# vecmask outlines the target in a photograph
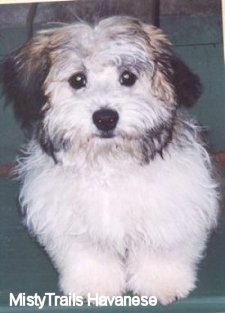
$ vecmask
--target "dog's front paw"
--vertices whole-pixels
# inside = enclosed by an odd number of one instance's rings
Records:
[[[64,294],[75,293],[73,294],[84,296],[82,297],[87,297],[87,295],[93,296],[97,295],[112,296],[119,295],[123,293],[125,288],[125,277],[124,272],[119,261],[114,260],[108,263],[98,261],[94,259],[88,258],[90,259],[83,260],[74,266],[65,270],[60,276],[60,283],[59,281],[60,288]]]
[[[131,276],[128,282],[128,289],[133,291],[135,294],[149,296],[155,296],[160,303],[164,305],[171,303],[176,300],[187,297],[190,292],[195,288],[195,271],[189,267],[178,264],[172,264],[168,263],[162,267],[158,264],[153,265],[150,263],[147,269],[144,265],[144,268],[140,263],[140,268]]]

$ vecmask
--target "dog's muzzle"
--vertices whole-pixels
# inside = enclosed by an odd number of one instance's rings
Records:
[[[104,137],[108,138],[113,136],[112,131],[115,129],[119,119],[119,115],[118,114],[115,110],[107,109],[102,109],[95,112],[94,113],[92,117],[94,123],[97,128],[97,129],[101,131],[101,136]]]

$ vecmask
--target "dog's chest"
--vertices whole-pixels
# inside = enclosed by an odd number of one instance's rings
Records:
[[[147,198],[149,192],[144,171],[138,166],[126,166],[124,169],[122,166],[112,167],[106,165],[87,169],[76,176],[76,186],[74,190],[74,195],[76,198],[76,204],[74,207],[74,211],[81,210],[87,224],[97,228],[96,230],[108,232],[115,230],[118,233],[125,233],[133,226],[131,222],[141,211],[144,207],[143,200]]]
[[[33,170],[26,171],[25,166],[24,169],[26,176],[20,195],[23,203],[21,204],[26,208],[28,225],[36,234],[43,235],[43,230],[51,237],[53,233],[55,238],[63,236],[72,236],[78,237],[88,236],[91,240],[112,245],[116,244],[126,245],[127,238],[137,237],[138,228],[145,231],[145,221],[146,213],[151,207],[151,185],[155,184],[150,164],[143,167],[136,162],[127,160],[108,162],[108,160],[92,165],[86,164],[83,166],[66,166],[49,164],[43,158],[43,167],[37,167],[37,162],[34,163],[31,158],[29,160],[30,164],[34,165]]]
[[[145,172],[141,167],[136,165],[116,166],[111,167],[106,164],[104,165],[87,168],[79,173],[75,174],[74,181],[73,193],[71,201],[71,208],[73,212],[73,217],[76,222],[71,225],[72,229],[75,224],[76,226],[79,218],[85,232],[89,234],[92,239],[103,242],[125,243],[141,221],[144,213],[146,200],[149,194],[148,185],[146,182]]]

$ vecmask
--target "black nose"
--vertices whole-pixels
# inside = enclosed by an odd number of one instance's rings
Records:
[[[119,116],[117,112],[113,110],[107,109],[102,109],[95,112],[94,113],[92,119],[93,117],[93,121],[97,128],[102,131],[108,131],[113,130],[116,126],[119,119]]]

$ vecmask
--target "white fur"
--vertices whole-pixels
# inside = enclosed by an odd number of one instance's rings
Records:
[[[89,293],[107,295],[118,295],[129,290],[141,295],[156,295],[161,303],[166,304],[178,298],[185,297],[196,285],[196,268],[202,256],[210,230],[216,225],[218,205],[217,185],[211,174],[211,162],[207,153],[199,141],[196,126],[178,113],[178,139],[169,144],[162,158],[158,153],[148,164],[142,164],[140,138],[144,129],[156,125],[161,120],[167,120],[170,115],[169,106],[154,96],[148,76],[144,73],[139,75],[138,80],[132,88],[123,87],[118,82],[118,62],[112,65],[111,59],[120,59],[122,52],[112,44],[100,44],[96,31],[93,36],[84,29],[83,36],[94,50],[83,62],[89,74],[87,88],[75,91],[69,85],[67,80],[80,66],[79,57],[73,50],[59,51],[45,83],[45,92],[50,102],[45,105],[49,108],[44,120],[44,127],[51,138],[63,131],[64,136],[72,143],[69,149],[56,152],[57,164],[41,148],[35,138],[27,144],[25,158],[19,161],[18,171],[23,183],[20,195],[20,201],[26,213],[26,221],[28,226],[48,252],[59,272],[61,290],[65,293],[73,292],[85,296]],[[118,111],[120,117],[114,138],[108,139],[98,138],[96,128],[92,121],[92,113],[102,107],[106,106]],[[147,49],[141,51],[132,50],[133,55],[147,60]],[[130,42],[122,48],[127,51],[133,49]],[[65,62],[65,54],[70,63]],[[100,39],[104,38],[101,32]],[[96,39],[98,44],[94,47]]]
[[[196,277],[196,265],[202,254],[209,230],[216,224],[217,212],[217,196],[215,183],[210,176],[207,167],[207,154],[200,145],[196,143],[180,151],[172,148],[163,159],[159,156],[147,166],[141,166],[128,159],[109,159],[102,158],[95,164],[83,164],[81,168],[57,165],[32,141],[28,148],[30,155],[22,167],[24,182],[20,196],[23,206],[27,211],[27,225],[37,235],[40,242],[45,246],[60,274],[61,287],[64,292],[73,292],[84,295],[90,292],[106,295],[116,295],[125,291],[128,287],[140,294],[157,296],[162,303],[167,303],[178,297],[186,296],[195,285]],[[128,260],[123,263],[128,248],[129,249]]]

